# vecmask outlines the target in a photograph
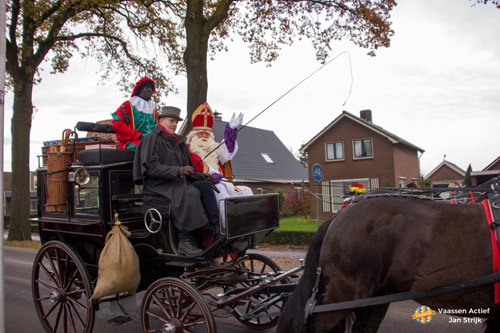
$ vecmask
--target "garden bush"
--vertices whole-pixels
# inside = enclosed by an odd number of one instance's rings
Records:
[[[314,232],[310,231],[298,231],[280,230],[276,230],[267,236],[262,242],[263,245],[278,245],[301,246],[308,246],[310,243]]]

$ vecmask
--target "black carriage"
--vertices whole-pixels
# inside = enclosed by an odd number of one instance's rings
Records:
[[[90,301],[98,276],[98,262],[108,234],[118,219],[131,233],[129,239],[139,257],[141,278],[137,292],[146,291],[142,303],[142,323],[144,331],[180,332],[187,328],[192,331],[216,332],[215,318],[218,309],[225,315],[231,312],[242,324],[255,329],[266,329],[275,326],[287,290],[283,286],[300,268],[283,273],[279,265],[266,256],[245,252],[279,226],[279,200],[277,195],[271,194],[225,199],[225,214],[220,226],[221,236],[198,257],[186,257],[178,253],[176,231],[170,216],[161,216],[155,209],[143,213],[141,188],[133,184],[132,173],[133,151],[99,148],[79,151],[77,160],[64,169],[54,171],[42,166],[37,171],[39,204],[38,217],[31,220],[38,223],[42,246],[35,259],[32,277],[32,292],[37,313],[46,331],[92,332],[94,322],[94,315],[102,302],[119,300],[130,295],[122,293]],[[110,125],[78,123],[77,130],[99,132],[113,132]],[[50,202],[54,192],[64,192],[65,202]],[[211,265],[212,259],[226,257],[226,262],[217,266]],[[281,285],[279,289],[273,290],[273,285]],[[54,174],[59,174],[59,179],[54,179]],[[70,143],[68,151],[72,151]]]

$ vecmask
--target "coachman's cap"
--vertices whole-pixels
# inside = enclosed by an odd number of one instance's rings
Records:
[[[199,106],[195,111],[192,116],[192,126],[193,130],[204,130],[211,131],[213,127],[214,120],[214,116],[212,111],[210,107],[206,101],[205,103]]]
[[[163,106],[157,113],[158,120],[159,119],[164,117],[168,117],[173,118],[179,121],[181,121],[184,119],[180,118],[180,114],[181,110],[179,108],[171,106]]]

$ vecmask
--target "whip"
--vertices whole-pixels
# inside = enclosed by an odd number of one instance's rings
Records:
[[[216,150],[224,143],[235,135],[263,113],[273,106],[275,104],[286,96],[318,72],[320,71],[337,58],[343,54],[347,54],[349,58],[349,63],[351,68],[351,61],[349,53],[347,51],[343,51],[310,74],[295,85],[275,100],[246,123],[246,124],[242,126],[230,136],[224,140],[223,140],[214,148],[196,163],[192,166],[195,167]],[[346,99],[343,104],[344,106],[349,98],[351,93],[353,80],[352,73],[352,67],[351,70],[351,83],[348,95]]]

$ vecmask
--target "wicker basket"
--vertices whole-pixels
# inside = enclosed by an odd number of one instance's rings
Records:
[[[62,142],[58,152],[56,147],[50,147],[53,149],[47,153],[47,195],[46,210],[50,212],[65,212],[67,205],[68,175],[70,162],[70,157],[72,153],[67,151],[67,145],[69,138],[74,132],[69,129],[63,130],[63,137]]]
[[[66,211],[67,204],[68,176],[68,171],[60,173],[66,175],[66,179],[59,179],[51,177],[52,175],[48,175],[47,184],[47,196],[46,211],[51,212],[62,212]]]

